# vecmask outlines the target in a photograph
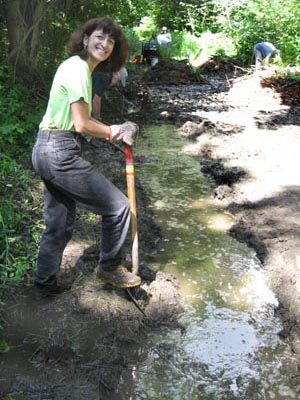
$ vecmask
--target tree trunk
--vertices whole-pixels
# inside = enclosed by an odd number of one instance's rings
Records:
[[[34,58],[38,50],[40,31],[41,33],[41,22],[45,15],[47,7],[47,3],[43,0],[10,0],[6,2],[7,23],[9,46],[9,60],[14,66],[17,75],[34,69]]]
[[[7,25],[8,30],[9,50],[9,54],[13,51],[11,50],[18,48],[18,45],[20,41],[20,37],[19,20],[18,16],[19,10],[19,0],[12,0],[6,3]]]

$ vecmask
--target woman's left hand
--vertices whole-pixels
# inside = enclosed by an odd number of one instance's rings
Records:
[[[110,139],[111,142],[115,142],[119,140],[123,140],[123,142],[131,146],[135,143],[136,138],[139,131],[139,129],[138,125],[130,121],[126,121],[126,122],[120,125],[111,125],[110,128],[111,132]]]
[[[134,145],[136,138],[139,132],[139,128],[138,125],[130,121],[127,121],[121,125],[122,139],[125,143],[131,146]]]

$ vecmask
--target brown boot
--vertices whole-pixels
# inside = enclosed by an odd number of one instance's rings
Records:
[[[101,279],[104,283],[109,283],[114,286],[121,288],[128,288],[137,286],[141,285],[141,278],[138,276],[128,271],[125,267],[121,266],[118,267],[118,268],[112,271],[105,271],[100,267],[97,268],[96,273],[97,278]]]

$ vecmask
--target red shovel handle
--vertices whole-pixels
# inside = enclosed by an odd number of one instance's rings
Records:
[[[133,273],[137,274],[138,270],[139,263],[138,250],[138,237],[137,220],[136,203],[135,184],[134,167],[134,163],[132,147],[126,144],[125,145],[126,174],[127,186],[128,198],[130,203],[131,211],[131,231],[133,243],[132,250],[132,269]]]
[[[127,144],[125,144],[125,152],[126,168],[128,163],[129,167],[130,166],[132,165],[133,167],[133,154],[132,147]],[[127,174],[127,171],[126,172]]]

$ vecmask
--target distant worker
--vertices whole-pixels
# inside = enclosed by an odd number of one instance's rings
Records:
[[[143,43],[142,46],[142,64],[146,63],[150,66],[151,65],[152,66],[156,64],[158,62],[159,58],[159,45],[157,39],[157,34],[153,33],[150,38],[149,42]]]
[[[258,42],[254,47],[255,64],[256,68],[260,68],[263,64],[268,64],[270,60],[276,56],[280,56],[280,52],[272,43],[268,42]]]
[[[156,36],[156,38],[157,42],[160,47],[162,46],[166,48],[167,50],[167,55],[169,55],[171,51],[172,45],[172,39],[171,35],[168,31],[167,27],[163,26],[162,29],[161,33]]]
[[[117,86],[120,82],[124,88],[126,84],[126,79],[128,75],[126,68],[122,68],[119,72],[107,73],[96,73],[95,71],[92,75],[92,83],[93,81],[92,89],[93,93],[92,98],[92,117],[100,121],[101,117],[101,112],[102,100],[103,94],[108,87],[113,86]]]

